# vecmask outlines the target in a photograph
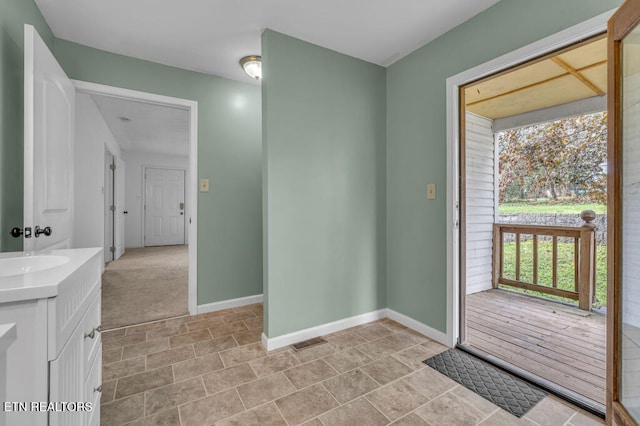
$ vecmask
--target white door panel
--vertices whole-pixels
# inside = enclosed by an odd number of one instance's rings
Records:
[[[184,230],[185,226],[184,205],[184,171],[180,170],[147,168],[145,172],[145,246],[173,245],[184,244]]]
[[[24,251],[71,247],[73,208],[73,155],[75,104],[75,88],[33,27],[25,24],[24,116],[24,228],[31,228],[31,237],[24,236]],[[36,226],[42,228],[51,227],[51,235],[36,235]]]
[[[114,184],[114,199],[115,203],[114,216],[114,245],[115,249],[114,256],[115,261],[125,253],[125,236],[124,234],[125,224],[125,163],[120,157],[115,157]]]

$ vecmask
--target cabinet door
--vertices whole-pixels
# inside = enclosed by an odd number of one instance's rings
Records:
[[[93,361],[88,373],[85,385],[85,392],[84,401],[91,402],[93,407],[91,411],[86,412],[86,420],[84,424],[88,426],[99,426],[100,422],[100,406],[102,374],[102,356],[96,356]],[[98,353],[101,354],[101,346]]]
[[[56,359],[50,362],[50,390],[49,403],[72,402],[85,402],[84,383],[83,355],[84,333],[82,327],[77,327]],[[84,418],[86,413],[83,411],[51,411],[49,417],[51,426],[84,426]]]

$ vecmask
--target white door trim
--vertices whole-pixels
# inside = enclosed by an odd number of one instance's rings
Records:
[[[459,87],[468,83],[504,70],[599,34],[607,31],[607,22],[616,9],[613,9],[584,22],[518,49],[455,75],[448,78],[446,82],[447,136],[447,192],[446,196],[447,218],[447,323],[446,329],[447,344],[452,347],[456,345],[459,333],[460,296],[459,291],[459,242],[458,229],[455,225],[457,218],[456,204],[459,197],[459,166],[458,162],[460,138],[459,131]]]
[[[186,200],[192,196],[188,193],[187,182],[188,177],[186,168],[166,166],[155,166],[151,164],[142,164],[142,192],[145,196],[141,197],[141,207],[142,235],[141,247],[147,247],[146,238],[146,208],[145,210],[146,200],[146,173],[148,169],[154,169],[171,170],[182,171],[184,174],[185,189],[184,195]],[[188,240],[187,231],[188,233],[187,220],[188,215],[186,208],[184,222],[185,233],[184,244],[188,244]],[[188,213],[191,214],[190,210]]]
[[[197,227],[198,163],[198,101],[165,96],[111,86],[88,82],[72,80],[78,92],[132,100],[185,109],[189,111],[190,119],[190,130],[189,141],[190,145],[189,158],[189,175],[186,181],[188,186],[190,222],[188,230],[188,256],[189,260],[188,273],[188,307],[191,315],[197,315]]]

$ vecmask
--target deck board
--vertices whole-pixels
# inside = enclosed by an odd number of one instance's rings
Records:
[[[606,326],[604,314],[586,313],[576,308],[551,301],[504,290],[498,289],[467,295],[467,344],[499,358],[550,381],[587,397],[601,404],[605,404],[606,368]]]

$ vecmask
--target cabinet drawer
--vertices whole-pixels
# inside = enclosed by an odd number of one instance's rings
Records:
[[[101,392],[102,360],[100,355],[94,358],[88,373],[85,383],[85,396],[84,401],[92,403],[92,411],[87,411],[84,424],[88,426],[98,426],[100,422],[100,404]],[[101,354],[101,346],[99,343],[98,348],[98,354]]]
[[[83,354],[84,370],[88,375],[90,366],[97,354],[100,354],[101,333],[97,330],[101,323],[101,293],[99,290],[94,297],[83,319],[80,326],[83,331],[83,336],[84,340],[83,345]]]
[[[76,270],[60,284],[58,296],[48,299],[48,357],[49,361],[56,359],[65,343],[83,318],[95,296],[100,291],[101,275],[101,257],[98,253]]]

